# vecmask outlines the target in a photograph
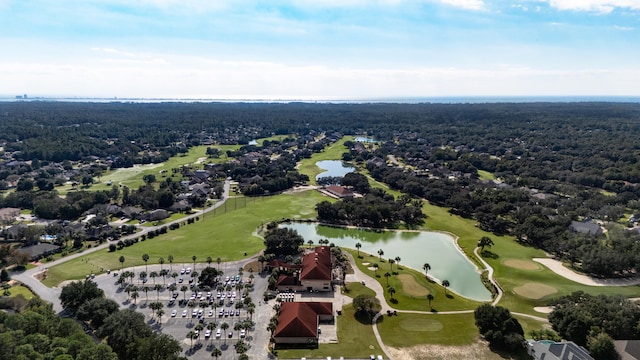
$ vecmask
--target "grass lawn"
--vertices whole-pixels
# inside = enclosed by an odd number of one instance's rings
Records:
[[[495,180],[496,178],[494,174],[490,172],[483,170],[478,170],[478,174],[480,179],[487,180]]]
[[[35,296],[32,291],[28,288],[24,286],[20,285],[16,285],[18,286],[13,286],[9,289],[10,295],[10,297],[14,297],[20,295],[22,295],[26,300],[30,300]]]
[[[378,257],[360,251],[362,259],[357,258],[357,250],[343,248],[343,251],[349,251],[356,260],[358,268],[366,274],[374,278],[381,284],[383,289],[387,289],[387,283],[395,289],[394,299],[392,301],[389,293],[385,291],[385,298],[388,304],[394,308],[403,310],[438,311],[472,310],[479,306],[481,303],[448,292],[445,294],[443,287],[426,279],[424,275],[412,269],[402,266],[398,267],[394,265],[394,274],[387,278],[383,275],[387,272],[391,273],[387,262],[382,263],[376,274],[366,266],[361,263],[366,262],[372,263],[378,261]],[[426,295],[430,292],[434,297],[430,308]],[[424,292],[424,294],[416,295],[416,288]],[[411,290],[402,287],[409,284],[413,285]],[[405,277],[404,283],[399,277]]]
[[[345,287],[342,287],[341,290],[342,294],[354,298],[358,296],[358,295],[362,295],[375,296],[375,292],[373,290],[358,282],[348,282]]]
[[[224,261],[238,260],[245,257],[244,252],[250,257],[264,248],[263,241],[254,233],[262,224],[286,218],[310,218],[316,216],[312,207],[324,197],[317,191],[306,191],[293,194],[254,198],[231,198],[213,213],[208,213],[194,224],[183,226],[164,235],[138,243],[115,252],[110,252],[106,249],[89,254],[50,268],[47,277],[43,282],[48,286],[54,286],[62,281],[70,279],[80,279],[91,273],[99,273],[101,269],[119,269],[121,265],[118,260],[121,255],[125,257],[124,267],[144,265],[141,256],[146,253],[150,256],[149,264],[158,263],[160,257],[164,257],[166,265],[169,254],[173,255],[175,263],[191,263],[193,254],[198,257],[197,262],[204,262],[208,255],[215,259],[219,257]]]
[[[431,314],[416,314],[398,313],[398,315],[384,316],[380,318],[384,320],[378,322],[378,329],[385,345],[395,347],[408,347],[423,344],[458,345],[469,344],[475,342],[479,335],[478,331],[474,323],[474,317],[472,313],[443,315]]]
[[[346,358],[366,358],[372,353],[381,353],[371,325],[371,320],[367,317],[357,319],[352,305],[345,305],[341,316],[336,316],[338,343],[334,344],[320,344],[317,349],[289,349],[276,351],[279,359],[299,359],[303,357],[318,359],[330,356],[335,359],[343,356]]]
[[[316,183],[315,179],[317,175],[325,171],[316,166],[316,162],[324,160],[342,160],[342,154],[349,150],[343,145],[347,141],[356,139],[352,136],[346,136],[326,148],[325,148],[323,152],[313,154],[310,158],[301,160],[298,171],[302,174],[309,175],[310,183],[315,185]]]

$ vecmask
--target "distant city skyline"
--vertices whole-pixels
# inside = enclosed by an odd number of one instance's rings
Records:
[[[513,2],[473,0],[299,0],[246,1],[242,0],[141,0],[137,1],[113,0],[22,1],[0,0],[0,96],[57,97],[205,99],[291,99],[310,100],[396,98],[543,96],[640,96],[640,0],[526,0]]]

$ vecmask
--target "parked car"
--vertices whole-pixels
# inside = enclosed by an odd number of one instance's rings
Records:
[[[244,329],[242,329],[240,333],[240,338],[245,338],[246,334],[246,330]]]
[[[233,331],[230,331],[228,334],[228,338],[232,338],[233,336]]]
[[[174,309],[171,313],[171,317],[176,317],[177,313],[177,310]]]
[[[183,310],[182,315],[182,317],[186,317],[187,315],[187,310]]]
[[[221,329],[217,329],[216,334],[216,339],[220,339],[221,337]]]

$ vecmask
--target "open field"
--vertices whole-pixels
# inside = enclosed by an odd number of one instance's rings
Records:
[[[434,314],[415,314],[399,313],[391,316],[385,315],[377,325],[381,336],[387,346],[400,348],[405,347],[409,347],[421,344],[460,345],[473,343],[479,336],[478,331],[474,324],[474,318],[473,313],[440,315]]]
[[[22,295],[26,300],[30,300],[31,299],[35,296],[32,291],[28,288],[24,286],[20,285],[14,285],[9,288],[10,296],[11,297],[16,297],[14,296]]]
[[[324,171],[316,166],[316,162],[324,160],[338,160],[342,159],[342,154],[349,150],[343,145],[347,141],[356,139],[352,136],[346,136],[327,147],[323,152],[315,153],[310,158],[301,160],[298,171],[309,176],[310,183],[316,185],[315,177]]]
[[[238,260],[246,256],[251,256],[263,249],[263,242],[254,233],[263,223],[295,217],[309,218],[314,216],[313,207],[323,196],[317,191],[306,191],[292,194],[257,198],[231,198],[213,213],[208,213],[193,224],[181,227],[164,235],[153,238],[115,252],[110,252],[106,249],[74,259],[49,269],[47,279],[43,282],[48,286],[53,286],[67,279],[79,279],[90,273],[99,273],[101,269],[119,269],[121,265],[118,260],[121,255],[125,257],[124,267],[143,265],[141,257],[144,252],[150,256],[149,264],[158,263],[160,257],[164,257],[167,265],[168,254],[174,255],[174,263],[191,263],[193,254],[197,256],[199,262],[204,262],[208,255],[215,259],[219,256],[223,261]]]
[[[483,170],[478,170],[478,175],[480,179],[487,180],[495,180],[496,178],[494,174],[490,172]]]
[[[381,353],[371,325],[371,320],[368,318],[356,318],[355,312],[352,305],[346,305],[343,309],[342,315],[336,317],[337,330],[339,342],[335,344],[320,344],[317,349],[300,349],[278,350],[277,354],[280,359],[299,359],[303,357],[312,358],[323,358],[330,356],[337,359],[341,356],[348,358],[362,358],[368,354],[379,354]]]

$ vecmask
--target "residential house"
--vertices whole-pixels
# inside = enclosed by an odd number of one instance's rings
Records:
[[[321,322],[333,322],[333,304],[329,302],[282,302],[278,318],[278,324],[274,332],[273,336],[275,344],[317,344],[319,335],[318,327]]]
[[[48,256],[60,251],[62,247],[47,243],[38,243],[40,244],[20,248],[16,251],[21,254],[25,254],[29,257],[30,261],[34,261]]]
[[[550,340],[540,340],[542,341],[527,340],[527,353],[536,360],[594,360],[586,349],[570,341],[555,342]]]
[[[0,224],[5,223],[12,223],[16,218],[20,216],[20,209],[18,208],[12,208],[6,207],[8,208],[0,208]]]
[[[640,360],[640,340],[615,340],[614,345],[616,350],[620,356],[620,360]]]
[[[163,209],[157,209],[145,214],[144,214],[140,216],[141,220],[152,221],[156,221],[168,218],[169,214],[167,210]]]
[[[591,219],[587,219],[581,222],[577,221],[572,221],[569,227],[569,229],[573,231],[581,234],[599,236],[603,234],[602,228]]]

